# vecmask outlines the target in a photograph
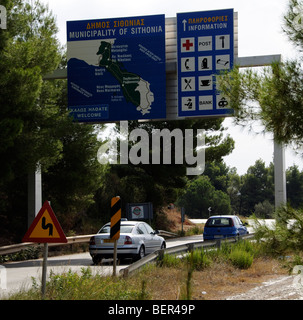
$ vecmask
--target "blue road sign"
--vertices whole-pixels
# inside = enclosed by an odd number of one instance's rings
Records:
[[[216,76],[222,71],[230,70],[233,66],[234,58],[234,22],[233,9],[220,10],[200,12],[184,13],[177,14],[177,41],[178,63],[178,116],[182,117],[221,116],[225,116],[234,112],[229,106],[229,100],[217,90],[216,81]]]
[[[74,119],[80,122],[110,122],[124,120],[147,119],[166,119],[166,90],[165,57],[165,15],[160,15],[96,20],[73,21],[67,22],[68,85],[68,103],[70,112]]]

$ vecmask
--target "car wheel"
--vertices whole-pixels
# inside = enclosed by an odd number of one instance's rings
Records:
[[[143,245],[142,244],[137,255],[137,260],[138,260],[142,259],[145,255],[145,249]]]
[[[166,248],[166,243],[164,241],[161,245],[161,250]]]
[[[102,258],[102,256],[98,255],[94,255],[92,258],[94,264],[97,265],[101,262]]]

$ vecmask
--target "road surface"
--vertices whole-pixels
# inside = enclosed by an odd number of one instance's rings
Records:
[[[288,276],[280,276],[276,278],[269,281],[265,282],[260,286],[258,286],[244,293],[233,296],[228,297],[227,300],[303,300],[303,284],[301,281],[302,279],[300,275],[292,275]]]
[[[33,282],[31,278],[35,278],[39,284],[42,276],[42,265],[43,259],[38,259],[32,260],[4,263],[0,269],[0,299],[4,295],[23,289],[31,288]],[[81,253],[61,256],[51,257],[48,258],[48,262],[47,275],[49,275],[51,271],[56,274],[70,271],[81,272],[82,268],[90,267],[93,274],[99,273],[105,275],[111,275],[113,271],[112,260],[108,259],[100,266],[93,265],[89,252],[85,253]],[[201,234],[200,236],[194,236],[167,240],[167,247],[170,247],[192,242],[203,241]],[[117,275],[121,269],[126,268],[129,264],[117,265]]]
[[[241,294],[226,298],[229,300],[271,300],[276,299],[303,300],[303,272],[302,277],[298,275],[282,276],[271,280],[253,289]],[[23,288],[26,289],[32,287],[32,276],[39,283],[42,273],[42,259],[6,263],[0,266],[0,298],[8,294]],[[60,256],[48,258],[48,276],[52,270],[56,274],[69,271],[67,270],[81,272],[81,268],[90,267],[93,274],[97,273],[111,276],[113,269],[111,260],[106,260],[102,266],[94,266],[88,252],[84,253]],[[167,247],[177,246],[186,243],[202,241],[202,235],[167,240]],[[117,273],[122,269],[129,265],[125,264],[117,266]],[[271,226],[275,220],[266,221],[268,226]],[[202,219],[205,221],[195,221],[195,223],[205,223],[207,219]],[[249,228],[249,232],[253,232],[253,228]],[[4,284],[6,289],[2,288]]]

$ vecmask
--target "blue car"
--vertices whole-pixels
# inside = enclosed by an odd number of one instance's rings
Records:
[[[224,238],[229,237],[238,237],[249,233],[246,227],[247,224],[244,224],[237,216],[233,215],[219,215],[217,216],[211,216],[207,221],[205,225],[204,230],[203,236],[204,240],[211,240]]]

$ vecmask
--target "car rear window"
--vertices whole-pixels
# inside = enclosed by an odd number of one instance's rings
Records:
[[[121,225],[120,228],[120,233],[131,233],[133,228],[135,227],[132,225]],[[98,232],[99,234],[110,233],[110,225],[106,225]]]
[[[205,226],[208,227],[231,227],[233,225],[232,220],[231,218],[209,218]]]
[[[131,233],[134,227],[133,225],[124,225],[120,226],[120,233]]]

